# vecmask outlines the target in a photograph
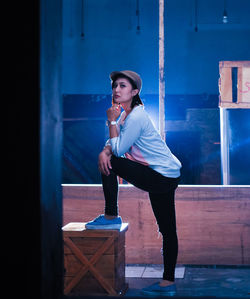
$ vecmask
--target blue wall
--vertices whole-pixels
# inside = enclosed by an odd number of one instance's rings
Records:
[[[110,86],[108,75],[112,70],[132,69],[140,73],[143,79],[143,87],[142,94],[158,94],[158,0],[139,0],[140,24],[140,34],[137,34],[136,0],[84,0],[84,11],[83,26],[84,38],[81,38],[81,0],[63,0],[63,93],[70,94],[110,94]],[[195,13],[194,0],[170,0],[165,2],[166,64],[166,94],[218,94],[218,64],[220,60],[250,60],[250,0],[227,0],[228,24],[223,24],[222,20],[224,0],[198,0],[198,12],[197,16],[198,32],[195,32]]]
[[[180,1],[168,1],[166,17],[167,34],[166,35],[167,40],[166,47],[167,93],[173,94],[177,93],[184,94],[197,94],[201,93],[218,94],[218,86],[219,70],[218,65],[220,60],[250,60],[250,1],[244,0],[237,1],[233,0],[227,1],[228,23],[223,25],[222,20],[224,1],[220,0],[198,0],[197,21],[198,32],[195,32],[195,14],[194,1]]]
[[[63,93],[70,93],[101,94],[106,94],[110,93],[110,84],[108,76],[111,71],[123,69],[132,69],[142,74],[144,85],[143,90],[147,93],[153,93],[157,92],[158,64],[158,44],[157,40],[158,24],[158,10],[157,1],[145,1],[140,10],[140,24],[142,29],[140,34],[136,33],[137,22],[135,1],[87,0],[84,1],[85,18],[84,21],[84,39],[80,38],[81,30],[80,17],[81,5],[81,1],[77,0],[72,1],[64,0],[64,57],[63,61],[64,71],[64,86]]]

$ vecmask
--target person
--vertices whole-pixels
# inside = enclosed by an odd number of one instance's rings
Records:
[[[149,115],[145,110],[139,95],[142,85],[141,77],[136,73],[127,69],[126,71],[115,71],[110,74],[112,86],[112,105],[107,111],[107,115],[110,137],[101,153],[99,154],[98,165],[101,175],[105,202],[104,213],[86,224],[86,229],[120,229],[122,220],[118,212],[118,176],[135,186],[149,193],[149,197],[151,204],[162,238],[163,246],[162,246],[164,270],[163,277],[161,281],[142,290],[143,294],[154,295],[164,294],[173,295],[176,291],[175,280],[174,276],[178,251],[178,241],[176,229],[175,200],[175,191],[178,185],[180,178],[181,163],[171,152],[152,122]]]

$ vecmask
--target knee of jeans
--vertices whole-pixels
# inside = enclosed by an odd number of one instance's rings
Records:
[[[177,234],[176,230],[169,230],[165,228],[166,229],[159,229],[160,234],[161,233],[164,240],[176,239],[177,238]]]
[[[112,167],[113,165],[114,164],[115,164],[117,159],[118,158],[114,155],[112,155],[110,160]]]
[[[117,157],[114,155],[112,155],[111,158],[110,162],[111,162],[112,169],[115,171],[117,171],[119,167],[118,168],[119,157]]]

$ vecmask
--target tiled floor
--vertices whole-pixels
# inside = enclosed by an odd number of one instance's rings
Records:
[[[125,276],[128,278],[161,278],[162,276],[163,271],[163,267],[160,265],[127,265],[125,271]],[[180,266],[176,268],[175,273],[175,277],[178,278],[184,278],[185,268],[186,267],[180,267]]]
[[[231,266],[233,267],[225,266],[182,266],[178,265],[176,271],[176,281],[177,293],[174,298],[184,299],[191,298],[213,299],[217,298],[222,299],[250,298],[250,266],[243,267]],[[124,297],[135,298],[147,298],[141,294],[141,289],[154,283],[161,279],[163,268],[159,265],[127,265],[126,270],[126,281],[128,284],[128,289],[124,296]],[[98,298],[96,299],[105,298],[118,298],[111,296],[87,296],[87,298]],[[86,299],[86,296],[73,297],[65,296],[64,299]]]
[[[177,293],[175,297],[190,298],[190,297],[203,298],[250,298],[250,267],[232,267],[212,266],[208,267],[202,266],[186,266],[184,267],[178,266],[176,270],[176,279]],[[162,267],[153,265],[146,266],[140,265],[128,265],[126,268],[126,280],[129,284],[129,288],[124,297],[142,297],[139,290],[155,282],[159,281],[162,275]]]

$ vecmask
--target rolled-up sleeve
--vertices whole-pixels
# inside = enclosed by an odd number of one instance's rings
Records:
[[[105,146],[111,146],[111,144],[110,139],[108,139],[105,144]]]
[[[110,139],[110,143],[112,148],[113,154],[118,157],[124,156],[123,155],[127,152],[128,152],[130,148],[136,141],[140,136],[141,135],[142,125],[142,121],[138,115],[136,114],[134,115],[129,115],[125,122],[123,127],[121,128],[119,136]]]

